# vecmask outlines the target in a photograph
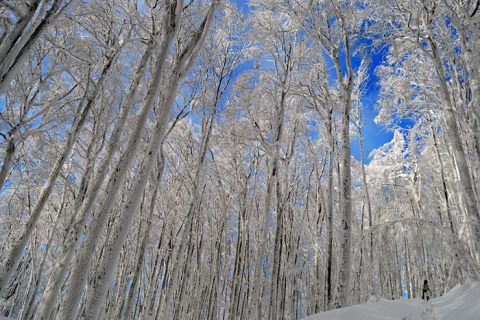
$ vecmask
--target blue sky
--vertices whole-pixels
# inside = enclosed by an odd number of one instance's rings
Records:
[[[377,125],[374,121],[379,112],[375,110],[375,106],[377,103],[379,90],[378,79],[374,72],[375,68],[381,64],[384,54],[384,52],[373,55],[369,73],[370,78],[367,87],[368,90],[362,100],[362,102],[364,109],[362,113],[362,117],[365,123],[362,131],[365,158],[365,162],[369,163],[371,159],[368,159],[369,154],[375,149],[379,148],[386,143],[392,140],[393,136],[393,132],[387,130],[386,127]],[[360,160],[360,148],[358,139],[352,139],[352,155],[358,160]]]

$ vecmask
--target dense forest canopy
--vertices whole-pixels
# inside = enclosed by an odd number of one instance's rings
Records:
[[[250,0],[246,11],[230,1],[139,0],[1,0],[0,9],[0,315],[26,319],[297,319],[320,312],[368,301],[373,296],[391,299],[418,297],[423,280],[428,278],[435,295],[439,296],[457,284],[477,280],[480,275],[480,129],[480,1],[476,0]],[[393,134],[393,139],[364,158],[366,110],[376,107],[376,123]],[[360,160],[352,156],[352,144],[360,146]],[[365,99],[375,89],[376,102]]]

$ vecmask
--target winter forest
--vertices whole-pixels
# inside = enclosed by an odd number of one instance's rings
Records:
[[[480,0],[251,0],[246,3],[215,0],[0,0],[0,315],[23,319],[294,319],[365,302],[373,296],[389,299],[419,298],[423,279],[428,279],[435,297],[458,285],[480,278]],[[365,128],[369,116],[394,138],[368,154],[364,151]],[[360,148],[359,157],[352,156],[352,147]]]

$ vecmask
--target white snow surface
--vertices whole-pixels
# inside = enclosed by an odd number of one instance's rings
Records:
[[[303,320],[480,320],[480,281],[470,285],[458,285],[441,297],[431,299],[427,302],[419,298],[412,299],[392,300],[382,299],[378,302],[362,304],[336,310],[329,311],[303,318]],[[13,318],[8,318],[0,316],[0,320],[16,320]]]
[[[441,297],[431,299],[427,302],[419,298],[411,299],[394,300],[394,301],[382,299],[378,302],[368,303],[330,311],[310,316],[302,320],[480,320],[480,281],[470,285],[458,285]]]

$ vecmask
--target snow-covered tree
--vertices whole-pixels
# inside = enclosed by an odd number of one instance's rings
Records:
[[[418,297],[422,280],[428,279],[436,296],[458,284],[479,278],[478,189],[480,173],[478,43],[478,1],[343,1],[250,1],[247,8],[225,1],[121,1],[45,1],[0,1],[0,171],[0,315],[25,319],[237,319],[242,318],[295,319],[331,309],[382,298]],[[350,154],[353,143],[363,145],[369,107],[377,106],[377,123],[393,133],[393,139],[358,161]]]

